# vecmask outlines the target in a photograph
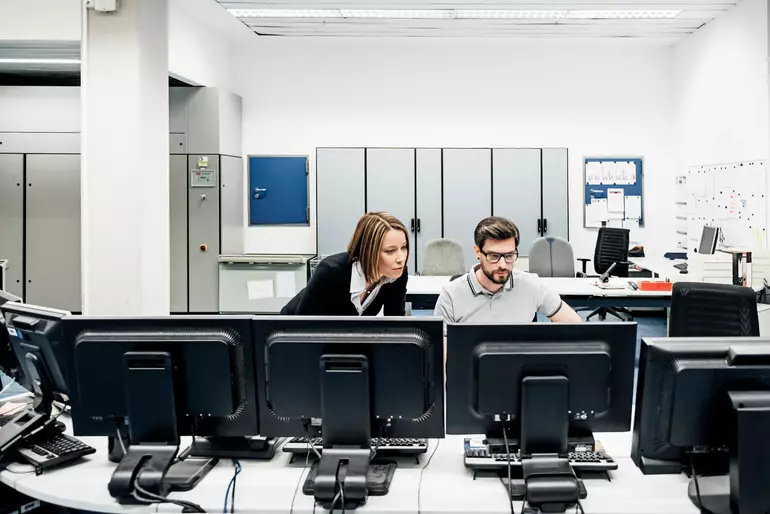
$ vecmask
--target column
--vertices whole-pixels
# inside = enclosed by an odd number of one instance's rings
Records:
[[[169,110],[168,87],[168,0],[121,0],[118,11],[109,13],[87,10],[83,12],[82,60],[82,262],[84,314],[121,315],[164,315],[169,313],[170,296],[169,227]]]

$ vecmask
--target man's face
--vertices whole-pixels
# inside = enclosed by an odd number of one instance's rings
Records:
[[[483,248],[473,245],[476,255],[480,262],[483,273],[493,282],[497,284],[505,284],[510,278],[515,261],[516,247],[515,238],[503,240],[487,240],[484,244]],[[512,263],[507,261],[512,259]]]

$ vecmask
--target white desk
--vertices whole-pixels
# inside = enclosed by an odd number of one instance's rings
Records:
[[[504,488],[497,478],[481,477],[474,480],[471,472],[464,467],[462,456],[462,436],[449,436],[440,442],[419,486],[421,470],[433,452],[437,442],[432,440],[427,454],[422,456],[419,463],[406,459],[399,464],[388,495],[381,497],[370,497],[368,503],[359,511],[369,514],[403,514],[419,512],[427,514],[506,514],[510,512]],[[643,476],[630,459],[631,433],[596,435],[608,452],[618,461],[619,470],[611,473],[612,482],[599,478],[586,479],[587,498],[583,502],[584,510],[591,514],[696,514],[696,510],[687,497],[688,479],[683,475]],[[53,504],[76,509],[109,513],[181,512],[181,508],[171,504],[144,506],[122,506],[110,497],[106,487],[116,466],[107,460],[106,438],[82,438],[86,443],[98,449],[97,453],[67,467],[47,471],[42,475],[0,472],[0,481],[24,494]],[[304,460],[298,459],[289,465],[289,455],[279,451],[272,461],[242,461],[243,471],[238,477],[236,491],[236,512],[243,514],[289,513],[292,509],[292,499],[299,480],[304,480]],[[226,488],[234,472],[230,460],[222,460],[191,492],[174,494],[170,497],[195,502],[208,512],[222,512]],[[292,511],[301,514],[311,514],[314,509],[312,497],[306,496],[299,490]],[[324,512],[323,508],[317,507],[316,512]],[[517,513],[522,507],[517,502]]]

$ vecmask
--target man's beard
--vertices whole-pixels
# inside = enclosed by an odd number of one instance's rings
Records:
[[[500,284],[505,284],[509,280],[511,275],[511,271],[507,270],[498,270],[501,271],[505,271],[506,273],[504,276],[496,275],[497,270],[493,270],[489,271],[482,269],[482,270],[489,280],[490,279],[493,283]]]

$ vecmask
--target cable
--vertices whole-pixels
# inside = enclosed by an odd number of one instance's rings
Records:
[[[330,514],[332,514],[334,510],[336,504],[340,497],[340,494],[341,490],[337,492],[333,498],[329,511]]]
[[[120,426],[116,428],[117,439],[119,443],[124,456],[125,456],[126,452],[126,449],[124,444],[123,441],[122,435],[120,431]]]
[[[302,483],[304,474],[308,467],[310,451],[309,449],[306,453],[306,457],[303,469],[297,482],[293,496],[290,510],[290,514],[294,513],[293,512],[294,506],[297,494],[301,483]],[[306,441],[309,448],[310,448],[310,441],[309,439]],[[316,502],[314,500],[314,512],[315,510],[315,506]]]
[[[581,514],[585,514],[584,509],[583,511],[582,502],[581,504],[579,497],[577,500],[577,505],[581,513]]]
[[[377,454],[378,449],[382,442],[383,437],[384,433],[385,426],[384,422],[380,427],[380,431],[379,436],[377,440],[377,444],[372,448],[372,453],[371,453],[369,461],[372,462],[376,456]]]
[[[505,425],[503,422],[503,434],[507,457],[508,463],[507,469],[508,487],[508,496],[511,510],[511,514],[515,514],[514,503],[512,492],[511,469],[511,457],[509,445],[507,437],[507,430]],[[526,502],[526,496],[525,499]]]
[[[418,514],[422,513],[421,512],[421,485],[422,483],[424,470],[426,469],[431,462],[442,440],[438,439],[434,448],[425,465],[421,468],[420,473],[420,477],[418,483]]]
[[[236,470],[232,480],[233,482],[233,487],[232,491],[230,513],[234,513],[235,507],[235,498],[236,490],[237,476],[242,472],[242,467],[240,463],[237,459],[233,459],[233,463],[236,468]]]
[[[336,481],[336,483],[339,487],[339,494],[341,495],[342,509],[342,514],[345,514],[345,510],[346,506],[345,502],[344,485],[340,482],[339,477],[339,472],[341,468],[342,467],[338,467],[337,472],[335,477]]]
[[[302,424],[306,434],[307,438],[307,442],[309,447],[316,455],[319,460],[321,459],[321,455],[312,443],[312,439],[309,433],[309,420],[303,420]]]
[[[694,461],[692,452],[690,455],[690,461],[691,469],[696,491],[696,495],[698,503],[697,507],[702,514],[710,514],[709,510],[703,507],[703,504],[701,499],[701,495],[697,473],[695,469]]]
[[[138,484],[138,480],[139,474],[133,483],[134,490],[132,494],[134,498],[142,502],[150,504],[159,503],[171,503],[186,509],[192,510],[193,512],[202,513],[206,512],[203,508],[196,504],[191,502],[180,500],[175,500],[156,495],[145,490]],[[140,494],[146,498],[142,498],[139,494]]]

